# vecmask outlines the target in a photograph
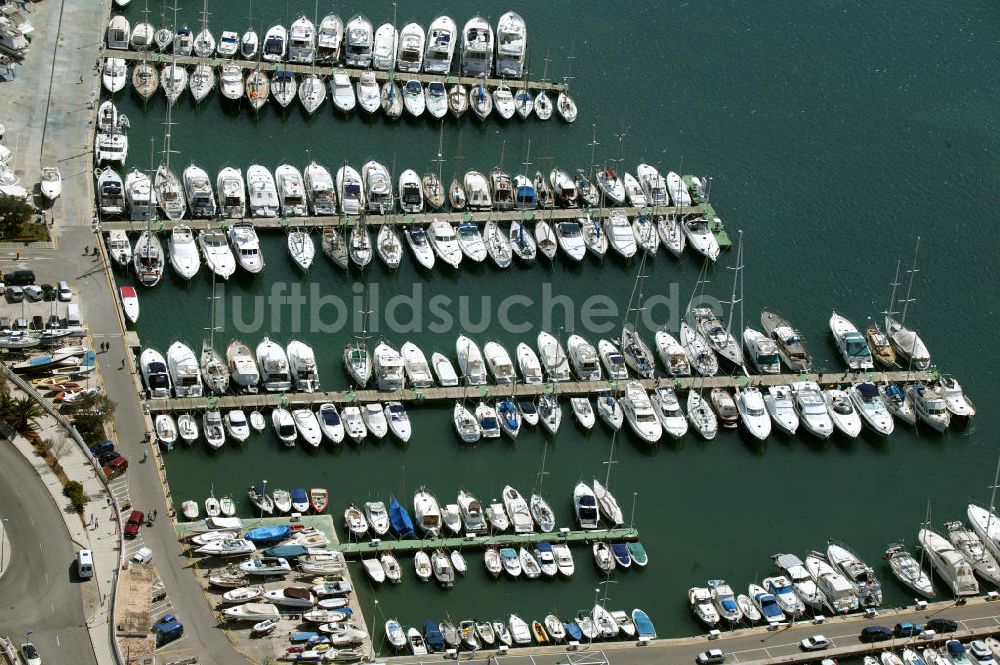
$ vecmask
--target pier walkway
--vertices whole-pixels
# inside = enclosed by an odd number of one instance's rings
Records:
[[[357,80],[364,71],[372,71],[378,81],[389,80],[390,72],[365,68],[334,65],[313,65],[284,62],[279,63],[264,61],[260,62],[240,59],[208,58],[167,54],[150,51],[140,51],[108,49],[104,51],[105,58],[119,58],[129,61],[147,61],[161,66],[174,62],[179,65],[190,67],[206,64],[218,70],[225,64],[232,64],[244,70],[260,69],[265,72],[287,71],[299,74],[322,76],[331,76],[337,73],[344,73]],[[396,81],[417,80],[424,84],[435,81],[442,81],[448,86],[456,84],[471,86],[483,83],[490,88],[496,88],[505,83],[513,91],[523,89],[559,92],[566,89],[566,85],[549,81],[528,81],[516,79],[506,79],[462,76],[457,74],[436,74],[401,72],[393,72],[393,76]]]
[[[346,556],[371,554],[376,555],[383,552],[404,553],[412,553],[420,550],[441,548],[458,549],[469,547],[485,548],[492,546],[499,547],[533,545],[545,541],[553,543],[581,544],[597,541],[634,541],[639,539],[638,531],[633,528],[618,528],[581,531],[570,531],[564,534],[558,532],[546,533],[535,532],[518,534],[502,534],[430,539],[374,540],[339,544],[334,548],[339,550]]]
[[[571,381],[555,383],[471,386],[442,388],[436,387],[382,391],[372,389],[305,393],[268,393],[147,400],[149,413],[197,411],[209,408],[228,409],[265,408],[279,406],[313,406],[328,402],[340,404],[395,401],[404,402],[433,402],[492,397],[536,397],[544,393],[569,396],[585,396],[606,391],[622,390],[622,382],[608,381]],[[822,386],[849,383],[859,379],[849,372],[821,374],[794,374],[735,376],[661,378],[639,380],[647,391],[660,386],[672,386],[684,392],[693,388],[708,390],[717,387],[730,389],[752,385],[764,388],[776,385],[786,385],[803,380],[815,381]],[[879,382],[927,381],[933,374],[927,371],[896,371],[892,372],[871,372],[862,376],[866,379]]]

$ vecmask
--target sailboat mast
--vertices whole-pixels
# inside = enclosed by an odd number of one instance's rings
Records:
[[[911,296],[911,292],[915,273],[918,271],[916,265],[920,242],[920,236],[917,236],[916,245],[914,252],[913,264],[909,272],[908,286],[905,299],[903,301],[903,306],[900,317],[900,325],[906,324],[905,323],[908,305],[912,302]]]
[[[727,334],[731,336],[731,325],[735,306],[739,301],[741,309],[741,325],[742,323],[742,296],[738,302],[736,296],[737,285],[739,280],[742,268],[743,238],[742,230],[739,230],[738,248],[732,286],[730,302],[730,308],[728,317],[726,330]]]
[[[991,486],[991,495],[989,507],[989,513],[985,532],[988,541],[990,538],[990,529],[994,515],[996,490],[1000,481],[1000,456],[998,456],[998,461],[995,473],[994,482]]]

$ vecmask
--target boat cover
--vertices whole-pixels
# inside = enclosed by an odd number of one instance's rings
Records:
[[[442,651],[446,648],[443,636],[433,620],[428,618],[424,623],[424,638],[425,642],[430,649],[434,651]]]
[[[286,525],[281,525],[277,526],[268,526],[258,527],[248,530],[245,534],[245,538],[256,544],[265,543],[275,543],[288,537],[291,529]]]
[[[877,387],[872,383],[864,382],[857,385],[856,387],[858,391],[865,400],[868,401],[878,396],[878,392]],[[890,386],[891,390],[894,386]]]
[[[396,499],[393,494],[391,495],[388,513],[391,525],[393,529],[399,536],[404,537],[414,534],[412,518],[406,510]]]

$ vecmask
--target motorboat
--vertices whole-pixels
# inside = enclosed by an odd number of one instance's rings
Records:
[[[570,397],[569,401],[571,409],[578,424],[586,430],[591,430],[596,422],[596,415],[588,397]]]
[[[119,14],[112,17],[108,25],[106,32],[106,44],[109,49],[124,50],[129,48],[129,42],[131,31],[131,27],[128,19],[124,16]]]
[[[249,437],[250,433],[250,429],[246,415],[242,410],[237,409],[228,411],[223,418],[223,422],[226,433],[236,441],[241,443],[246,441]]]
[[[378,439],[382,439],[388,434],[388,423],[385,415],[383,406],[378,402],[366,404],[361,408],[361,415],[369,433]]]
[[[466,173],[463,179],[463,186],[466,196],[466,206],[471,210],[490,210],[493,206],[493,202],[489,186],[485,177],[482,173],[473,170]]]
[[[485,224],[482,232],[483,240],[487,252],[499,268],[509,268],[513,260],[513,249],[508,235],[503,232],[496,220],[490,219]]]
[[[955,378],[951,377],[944,377],[939,380],[934,388],[935,392],[945,400],[946,406],[952,417],[967,419],[972,418],[976,412],[975,406],[965,393],[961,386]]]
[[[301,16],[291,23],[288,33],[288,39],[287,58],[289,62],[307,64],[312,64],[316,56],[316,29],[314,23],[305,16]]]
[[[862,421],[850,397],[845,391],[837,389],[823,390],[823,397],[835,428],[853,439],[859,435],[862,427]]]
[[[346,215],[360,215],[365,205],[365,193],[362,179],[356,170],[345,163],[337,172],[336,177],[337,189],[340,200],[341,212]]]
[[[779,430],[789,435],[794,435],[799,427],[799,419],[795,407],[795,402],[791,387],[784,385],[768,386],[768,393],[762,397],[766,408],[772,420]]]
[[[424,353],[416,345],[411,342],[407,342],[402,345],[400,351],[403,361],[404,370],[411,385],[418,388],[430,387],[434,385],[434,379]]]
[[[641,378],[653,378],[655,370],[655,361],[651,350],[638,334],[632,323],[626,323],[623,327],[620,340],[622,352],[624,356],[627,367],[637,374]]]
[[[502,501],[505,509],[515,533],[528,533],[532,532],[534,523],[530,511],[528,503],[518,491],[508,484],[503,488],[502,495]]]
[[[404,213],[415,214],[422,212],[424,207],[423,194],[420,178],[414,170],[410,169],[406,169],[400,174],[398,182],[399,198],[400,208]],[[387,209],[391,211],[391,191],[390,194],[390,204]]]
[[[280,213],[282,217],[301,217],[306,216],[307,210],[304,181],[300,172],[293,166],[289,164],[283,164],[278,166],[275,172],[278,195]]]
[[[814,612],[822,610],[826,600],[824,595],[806,567],[796,555],[790,554],[778,554],[773,557],[776,566],[783,575],[779,578],[769,578],[775,580],[779,579],[784,580],[779,584],[774,585],[782,589],[782,593],[787,596],[785,581],[790,581],[792,595],[784,600],[786,607],[798,607],[792,604],[790,598],[793,597],[801,603],[811,608]],[[777,592],[769,588],[777,596]]]
[[[174,396],[178,398],[189,397],[201,397],[203,389],[201,372],[197,357],[192,349],[180,341],[176,341],[167,349],[167,366],[170,373]]]
[[[195,276],[200,268],[201,263],[199,254],[191,228],[183,224],[178,224],[172,229],[167,245],[168,255],[172,267],[183,279],[190,280]]]
[[[944,581],[954,596],[958,597],[975,595],[979,594],[979,584],[974,575],[973,567],[963,556],[948,540],[930,529],[924,528],[918,532],[918,541],[927,554],[932,568]]]
[[[319,446],[322,441],[323,434],[316,416],[309,408],[299,408],[291,410],[291,415],[299,435],[306,443],[315,448]]]
[[[260,486],[249,486],[247,492],[247,496],[249,500],[262,515],[265,514],[271,515],[274,511],[274,504],[272,496],[266,493],[265,489]],[[220,428],[221,426],[221,418],[220,420]]]
[[[729,428],[736,428],[739,422],[739,412],[736,403],[728,389],[719,387],[711,389],[709,400],[718,420],[722,427]]]
[[[643,196],[644,204],[654,207],[661,207],[668,206],[670,202],[668,197],[666,181],[655,167],[641,162],[637,168],[637,183],[641,189]],[[638,205],[633,198],[633,206]],[[626,174],[626,179],[630,178],[630,174]]]
[[[556,235],[560,249],[569,257],[575,261],[581,261],[587,252],[587,247],[580,222],[573,220],[560,221],[554,225]]]
[[[463,377],[468,385],[485,385],[487,379],[486,368],[481,351],[474,341],[464,335],[460,335],[456,342],[456,355],[458,359],[459,368]]]
[[[186,210],[186,203],[180,181],[166,164],[160,164],[154,176],[153,187],[159,207],[167,218],[172,221],[181,220]]]
[[[342,416],[346,434],[356,443],[361,444],[367,437],[368,431],[361,413],[361,409],[356,406],[345,406],[342,412]]]
[[[608,575],[616,568],[616,561],[611,547],[607,542],[598,540],[594,542],[592,546],[592,552],[595,564],[601,574]],[[584,629],[583,625],[580,629]]]
[[[356,87],[357,99],[357,104],[370,115],[378,111],[381,107],[381,102],[380,91],[373,71],[368,70],[361,73]]]
[[[624,213],[619,210],[610,210],[605,222],[605,232],[610,246],[620,256],[625,259],[629,259],[635,255],[638,249],[638,245],[632,227]]]
[[[437,119],[443,118],[448,112],[448,97],[447,90],[443,82],[435,80],[428,83],[425,93],[426,111],[433,117]]]
[[[665,386],[656,387],[650,397],[650,403],[664,430],[671,438],[678,439],[684,436],[688,430],[688,422],[681,408],[679,401],[673,388]]]
[[[430,23],[427,34],[425,51],[423,55],[423,71],[429,74],[446,74],[450,72],[457,41],[457,26],[451,17],[442,15],[437,17]]]
[[[252,60],[256,58],[259,45],[259,37],[251,25],[242,35],[239,42],[239,52],[242,58],[248,60]]]
[[[389,391],[402,389],[405,385],[405,376],[402,358],[398,351],[383,341],[378,344],[372,353],[373,363],[373,368],[379,390]]]
[[[414,224],[404,228],[404,237],[419,265],[429,270],[433,268],[435,261],[434,249],[429,242],[427,234],[423,227],[417,224]]]
[[[458,376],[450,360],[443,354],[439,352],[434,352],[431,357],[431,364],[438,383],[442,387],[450,387],[457,386],[459,382]]]
[[[337,109],[346,114],[353,110],[357,104],[358,100],[354,87],[348,75],[342,72],[336,72],[330,79],[330,96],[333,104]],[[377,86],[375,86],[374,94],[376,103],[378,101]]]
[[[894,423],[892,415],[882,401],[879,390],[875,384],[870,382],[863,382],[850,387],[845,391],[863,422],[875,432],[884,436],[890,435],[894,430]]]
[[[493,203],[493,207],[498,210],[509,210],[514,208],[516,204],[513,182],[509,174],[498,166],[490,170],[489,185]]]
[[[811,368],[811,359],[797,330],[783,317],[774,310],[764,309],[761,314],[761,324],[765,333],[777,343],[779,355],[789,369],[795,373],[809,372]]]
[[[743,332],[743,343],[752,365],[757,372],[763,374],[779,374],[781,370],[781,360],[776,342],[758,331],[750,327],[746,327]]]
[[[372,67],[377,70],[388,71],[395,68],[397,57],[397,31],[395,27],[392,23],[384,23],[378,27],[375,31],[373,39],[372,62]]]
[[[291,378],[288,360],[285,350],[279,345],[265,336],[256,349],[256,359],[261,375],[261,380],[265,389],[272,392],[282,392],[292,390]]]
[[[271,416],[273,428],[278,437],[286,447],[294,447],[297,436],[297,429],[295,419],[289,411],[281,407],[277,407],[273,409]]]
[[[656,443],[662,437],[663,427],[654,410],[648,395],[638,381],[630,380],[625,385],[624,396],[620,399],[625,418],[633,432],[640,438],[648,443]]]
[[[670,376],[689,376],[691,372],[691,364],[683,346],[671,335],[664,330],[659,330],[655,335],[654,339],[657,351],[662,364],[666,367]]]
[[[736,601],[735,595],[730,585],[724,580],[717,579],[707,581],[712,603],[720,619],[725,619],[732,624],[740,621],[743,617],[742,613]]]
[[[451,224],[446,221],[434,219],[427,229],[427,237],[431,247],[439,259],[455,268],[457,268],[462,259],[463,252],[454,229]]]
[[[900,364],[906,363],[907,367],[918,370],[927,370],[930,366],[930,354],[922,340],[915,331],[905,326],[905,321],[895,319],[892,315],[887,315],[885,321],[885,329],[890,342],[900,359]]]
[[[483,350],[487,367],[497,385],[510,385],[517,381],[517,375],[510,357],[506,350],[500,343],[491,340],[484,345]]]
[[[383,83],[380,92],[380,104],[383,114],[390,120],[396,120],[401,117],[404,107],[403,96],[400,86],[392,78]]]
[[[256,392],[260,377],[260,372],[253,354],[248,346],[240,341],[234,340],[227,346],[226,359],[232,381],[238,386],[237,391]]]
[[[502,431],[513,439],[517,438],[521,428],[522,421],[520,412],[511,398],[507,398],[502,400],[498,400],[496,404],[496,413]]]
[[[477,422],[480,433],[483,438],[498,438],[501,433],[501,427],[495,409],[485,402],[480,402],[475,409],[475,418]]]
[[[599,340],[597,349],[602,364],[610,380],[623,380],[628,378],[627,364],[624,357],[614,342],[606,339]]]
[[[720,616],[713,599],[712,593],[708,588],[702,587],[693,587],[688,590],[688,601],[695,618],[711,628],[718,624],[720,620]]]
[[[982,579],[995,585],[1000,581],[1000,565],[994,555],[984,546],[983,542],[976,533],[968,528],[961,521],[955,521],[944,524],[948,532],[947,538],[964,557],[972,567],[975,573]]]
[[[536,204],[538,208],[547,209],[553,208],[555,204],[555,196],[546,177],[540,171],[536,171],[533,180],[531,180],[532,189],[535,195]]]
[[[155,217],[155,200],[150,178],[136,168],[126,175],[124,182],[124,201],[127,205],[130,221],[152,221]],[[120,206],[122,193],[120,176],[112,169],[104,169],[98,179],[99,208],[103,214],[118,214],[107,209],[106,203],[117,202],[117,213],[123,212]],[[126,266],[131,258],[131,249],[126,236],[124,246],[128,247],[128,257],[124,259],[112,249],[109,239],[109,249],[113,258],[119,265]],[[110,231],[109,238],[120,238],[126,232],[122,231]],[[109,185],[113,186],[109,192],[105,188]]]
[[[856,371],[874,368],[873,358],[865,338],[858,330],[854,324],[834,311],[830,319],[829,324],[838,350],[851,371]]]
[[[154,430],[158,441],[169,450],[177,440],[178,433],[174,418],[168,414],[158,414],[154,422]]]
[[[769,624],[776,624],[784,622],[785,616],[774,594],[770,593],[762,587],[756,584],[750,584],[748,588],[748,595],[756,606],[765,621]]]
[[[310,115],[314,114],[327,98],[327,88],[319,77],[313,74],[304,77],[298,87],[298,97],[305,111]],[[351,91],[351,96],[353,99],[353,93],[349,85],[347,90]]]
[[[827,549],[827,561],[851,582],[862,605],[869,607],[876,607],[882,604],[882,592],[881,585],[875,577],[874,570],[850,551],[846,546],[832,542],[830,542]]]
[[[107,132],[99,132],[95,134],[93,154],[95,166],[107,162],[122,164],[126,161],[128,153],[128,136],[118,130]],[[111,169],[104,169],[102,173],[107,173]],[[5,176],[5,183],[10,177]],[[120,213],[121,209],[116,212]],[[119,195],[121,191],[119,187]]]
[[[341,49],[344,36],[344,24],[337,14],[328,14],[321,20],[316,36],[316,43],[315,62],[320,63],[338,63],[340,59]]]
[[[426,99],[423,87],[419,80],[411,79],[405,82],[403,86],[403,105],[405,109],[412,117],[420,117],[426,109]]]
[[[792,582],[785,575],[778,575],[762,579],[762,587],[769,593],[773,595],[779,609],[786,615],[792,617],[800,616],[805,613],[805,605],[801,599],[799,599],[793,588]]]
[[[340,415],[335,405],[328,402],[321,405],[317,412],[317,419],[320,430],[329,441],[335,445],[340,444],[343,440],[345,433],[344,425],[340,417]]]
[[[540,331],[537,337],[537,345],[541,362],[550,381],[558,382],[570,380],[570,368],[568,358],[560,342],[552,335],[545,331]]]
[[[53,201],[60,196],[62,188],[62,178],[58,167],[43,167],[41,173],[39,189],[42,196],[49,201]]]
[[[248,74],[244,84],[245,93],[249,103],[255,111],[259,111],[267,101],[270,95],[270,80],[265,72],[259,69],[255,69]]]
[[[546,219],[538,219],[535,224],[534,233],[534,243],[537,248],[544,256],[550,260],[554,260],[558,246],[557,239],[551,224]]]
[[[298,92],[298,83],[294,73],[287,70],[276,70],[272,75],[270,83],[270,94],[282,108],[287,108],[296,97]]]
[[[548,178],[556,200],[564,207],[573,208],[578,205],[578,192],[576,182],[566,171],[555,168],[550,171]]]
[[[423,27],[416,23],[408,23],[399,31],[398,46],[395,65],[398,71],[412,73],[420,72],[423,66],[425,46],[425,33]]]
[[[857,610],[859,606],[859,600],[856,594],[854,585],[831,565],[821,553],[813,552],[806,557],[804,565],[823,596],[826,609],[834,614],[844,615]]]
[[[597,497],[593,489],[588,485],[581,481],[574,487],[573,498],[575,515],[580,528],[587,530],[599,528],[601,515]],[[608,518],[613,521],[614,516]]]
[[[818,384],[812,381],[799,381],[793,383],[791,387],[795,400],[795,406],[798,413],[800,424],[806,431],[820,439],[826,439],[833,433],[834,425],[830,414],[827,408],[825,399],[819,388]]]
[[[553,394],[543,393],[539,398],[537,410],[539,415],[539,419],[544,428],[553,436],[557,433],[561,423],[562,417],[561,407],[559,406],[557,398]]]
[[[608,393],[606,392],[598,395],[596,399],[596,410],[601,419],[614,431],[619,431],[624,423],[624,413],[618,401]]]
[[[219,172],[216,182],[216,189],[218,194],[219,212],[222,217],[233,219],[241,219],[245,217],[247,211],[244,180],[241,170],[231,167],[225,167]]]
[[[908,552],[903,544],[892,544],[887,549],[883,558],[887,561],[893,573],[900,582],[913,591],[927,598],[932,598],[936,595],[930,577],[922,568],[921,563]]]
[[[123,89],[127,81],[127,68],[126,61],[122,58],[111,57],[106,59],[102,71],[102,82],[105,89],[113,95]]]
[[[371,160],[363,165],[361,172],[366,194],[366,209],[370,212],[381,214],[391,213],[394,209],[393,186],[387,169],[377,161]]]
[[[422,488],[415,493],[414,500],[414,512],[416,519],[416,524],[426,536],[433,538],[440,534],[442,526],[442,520],[441,511],[438,502],[431,493]]]
[[[279,63],[286,59],[288,44],[288,31],[283,25],[275,24],[269,28],[265,34],[261,51],[261,58],[266,61]]]
[[[575,122],[578,113],[578,109],[574,100],[570,95],[567,89],[563,89],[558,94],[556,102],[556,108],[561,119],[567,123],[571,123]]]
[[[906,387],[906,394],[913,406],[914,411],[919,420],[938,432],[942,432],[949,427],[951,420],[951,414],[947,407],[946,401],[930,388],[920,383],[913,383]]]
[[[886,409],[896,418],[908,425],[915,425],[917,416],[910,398],[896,383],[885,383],[878,386],[879,394]]]
[[[269,170],[260,165],[254,164],[247,169],[247,190],[249,194],[249,204],[251,216],[256,217],[277,217],[280,207],[276,184],[273,176]]]
[[[768,414],[764,400],[759,389],[753,386],[741,389],[737,388],[736,404],[740,419],[745,429],[749,432],[759,441],[764,441],[771,433],[771,420]]]
[[[307,230],[300,229],[296,229],[289,232],[287,238],[287,247],[289,255],[297,267],[303,271],[308,271],[315,257],[315,246]]]
[[[474,16],[465,23],[462,32],[462,40],[461,67],[463,75],[472,77],[487,76],[492,72],[494,46],[494,36],[493,29],[487,21],[480,16]]]

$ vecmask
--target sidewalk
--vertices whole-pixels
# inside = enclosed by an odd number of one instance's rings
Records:
[[[12,545],[9,539],[2,520],[0,520],[0,576],[1,578],[8,568],[12,553]]]
[[[84,610],[93,648],[99,663],[115,663],[115,658],[110,636],[110,616],[114,577],[119,561],[118,532],[120,527],[104,487],[93,467],[74,441],[68,440],[58,460],[68,478],[82,483],[86,494],[91,498],[84,511],[87,521],[96,520],[96,527],[85,525],[63,495],[61,481],[27,439],[19,435],[12,438],[12,443],[36,471],[61,513],[71,539],[79,549],[92,549],[95,569],[94,593],[84,595]],[[67,434],[51,416],[46,415],[38,419],[38,434],[44,439],[58,440]],[[11,395],[22,396],[15,385],[10,385]]]

